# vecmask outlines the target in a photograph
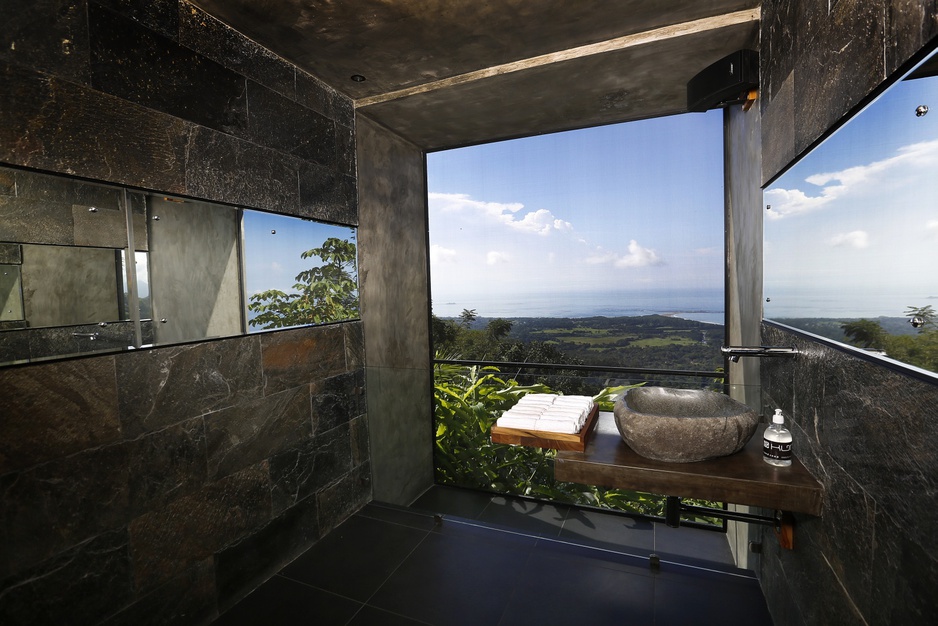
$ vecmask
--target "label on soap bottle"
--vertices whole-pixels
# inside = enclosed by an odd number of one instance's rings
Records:
[[[792,443],[790,442],[784,443],[771,441],[767,439],[764,439],[763,444],[763,451],[764,457],[775,460],[784,461],[790,461],[792,457]]]

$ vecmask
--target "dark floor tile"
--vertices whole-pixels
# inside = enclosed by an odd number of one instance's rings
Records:
[[[773,622],[767,608],[764,597],[757,579],[734,577],[723,574],[709,575],[694,572],[682,573],[665,573],[656,577],[654,602],[656,626],[682,626],[689,623],[698,626],[723,626],[727,624],[745,624],[755,626],[772,626]]]
[[[369,601],[370,605],[426,622],[448,626],[481,626],[497,624],[533,546],[505,533],[475,532],[470,528],[448,528],[444,521],[445,532],[431,533]]]
[[[602,548],[646,555],[654,551],[654,524],[648,521],[626,516],[584,509],[575,509],[568,514],[559,537],[565,540]]]
[[[539,552],[531,557],[500,622],[500,626],[524,626],[532,624],[587,624],[591,626],[616,625],[653,625],[654,621],[653,602],[655,581],[652,576],[638,575],[616,568],[607,567],[604,562],[544,555]]]
[[[360,601],[367,600],[420,542],[428,532],[355,514],[280,572],[283,576]]]
[[[282,626],[315,624],[324,626],[341,625],[347,624],[361,607],[360,603],[279,576],[275,576],[213,622],[216,626],[256,626],[260,624],[268,624]]]
[[[434,514],[426,512],[373,502],[368,504],[357,513],[360,516],[406,526],[420,530],[431,530],[437,523]]]
[[[490,502],[493,495],[468,489],[439,485],[434,485],[412,503],[410,507],[429,512],[450,515],[472,519],[476,519]]]
[[[411,619],[403,616],[369,606],[364,606],[347,625],[349,626],[427,626],[428,623]]]
[[[476,519],[480,521],[540,536],[555,537],[559,535],[568,514],[571,508],[566,506],[524,499],[495,496]]]
[[[668,525],[655,523],[655,551],[662,559],[671,558],[675,560],[693,562],[698,565],[708,563],[729,567],[735,569],[736,563],[733,559],[733,554],[730,550],[730,545],[726,538],[726,533],[683,526],[679,528],[672,528]]]

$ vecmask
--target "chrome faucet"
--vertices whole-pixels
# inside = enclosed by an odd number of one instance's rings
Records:
[[[754,347],[724,346],[721,349],[721,353],[725,356],[729,357],[733,362],[738,362],[741,356],[764,357],[793,356],[798,354],[798,349],[794,347],[764,346]]]

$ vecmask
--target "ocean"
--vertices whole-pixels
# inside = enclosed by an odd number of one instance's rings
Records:
[[[697,321],[722,325],[724,321],[724,295],[722,289],[686,289],[682,290],[615,290],[553,293],[503,294],[483,294],[433,301],[433,313],[439,317],[458,317],[464,309],[474,309],[478,317],[501,317],[508,318],[531,317],[577,318],[598,316],[613,317],[639,316],[656,314],[673,316]]]

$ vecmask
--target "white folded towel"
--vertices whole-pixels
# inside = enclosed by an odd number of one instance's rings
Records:
[[[574,434],[579,432],[580,428],[576,423],[564,420],[538,419],[535,428],[535,430],[543,432],[548,432],[568,434]]]
[[[500,427],[530,430],[535,430],[537,425],[537,418],[531,417],[513,417],[504,415],[498,419],[496,425]]]

